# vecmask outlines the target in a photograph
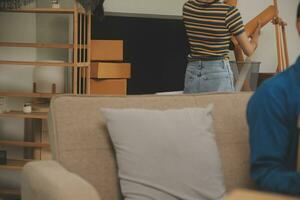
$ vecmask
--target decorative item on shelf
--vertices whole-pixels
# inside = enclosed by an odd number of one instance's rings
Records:
[[[55,8],[56,9],[60,8],[60,5],[58,0],[51,0],[52,8]]]
[[[43,66],[39,66],[34,68],[34,81],[35,85],[34,88],[34,92],[43,93],[64,93],[65,83],[64,81],[65,77],[65,68],[63,67]],[[45,61],[48,62],[63,63],[63,61]]]
[[[28,114],[32,112],[32,104],[30,103],[24,103],[23,108],[23,112],[26,114]]]
[[[104,15],[104,9],[103,5],[105,0],[77,0],[85,9],[90,11],[93,12],[93,13],[96,17],[97,18],[101,20],[103,19]]]
[[[1,96],[0,99],[0,113],[3,113],[7,111],[6,104],[6,97]]]
[[[34,1],[32,0],[0,0],[0,9],[15,9],[19,8],[24,5],[26,5]]]
[[[7,163],[7,152],[6,151],[2,151],[1,149],[0,154],[0,165],[6,165]]]

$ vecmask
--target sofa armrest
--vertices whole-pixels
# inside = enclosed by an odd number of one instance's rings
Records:
[[[22,200],[80,200],[84,199],[89,200],[101,200],[95,188],[81,177],[75,174],[68,171],[64,168],[58,163],[54,161],[37,161],[35,162],[31,162],[25,165],[22,172],[22,186],[21,190],[22,196]]]

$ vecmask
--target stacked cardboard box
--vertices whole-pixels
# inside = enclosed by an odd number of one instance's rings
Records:
[[[123,62],[123,40],[92,40],[91,51],[91,58],[92,62],[91,67],[91,94],[102,95],[127,95],[127,81],[131,75],[131,64]]]

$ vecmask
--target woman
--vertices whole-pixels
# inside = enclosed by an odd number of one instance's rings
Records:
[[[228,59],[229,47],[232,35],[234,35],[246,56],[251,56],[255,50],[258,44],[260,31],[260,26],[259,24],[250,42],[244,30],[244,25],[240,14],[237,8],[228,5],[218,0],[189,0],[184,4],[183,11],[183,18],[187,34],[190,47],[190,54],[188,58],[189,62],[186,71],[184,92],[187,93],[214,92],[234,92],[234,80]]]

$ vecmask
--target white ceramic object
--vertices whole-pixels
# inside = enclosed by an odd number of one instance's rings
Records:
[[[23,112],[27,114],[28,114],[32,112],[32,107],[31,103],[25,103],[23,106]]]
[[[52,85],[56,83],[56,93],[64,93],[64,84],[65,72],[65,68],[63,67],[49,66],[39,66],[34,68],[34,81],[36,84],[36,92],[41,93],[51,93],[52,91]],[[62,63],[64,61],[55,61],[51,60],[53,61],[43,61],[46,62],[54,62],[58,63],[60,62]]]
[[[59,4],[58,0],[51,0],[52,6],[52,8],[56,9],[60,8],[60,4]]]

